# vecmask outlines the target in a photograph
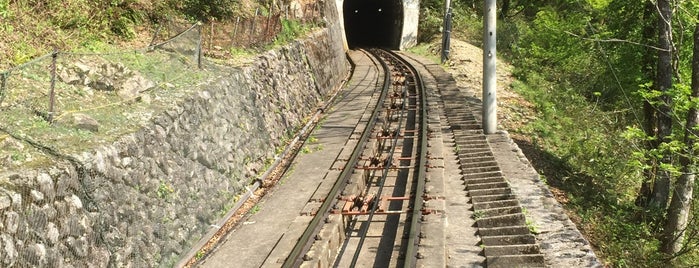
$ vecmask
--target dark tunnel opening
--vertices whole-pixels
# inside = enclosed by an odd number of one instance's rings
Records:
[[[361,47],[379,47],[393,49],[399,49],[403,19],[402,2],[399,0],[345,0],[343,5],[344,15],[344,22],[347,40],[350,48]]]

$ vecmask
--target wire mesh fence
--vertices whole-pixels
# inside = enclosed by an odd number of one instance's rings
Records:
[[[119,120],[113,111],[123,108],[127,110],[137,110],[138,106],[151,105],[165,105],[158,100],[170,99],[163,96],[176,91],[172,88],[183,88],[197,83],[212,74],[201,68],[205,57],[216,58],[232,57],[236,49],[258,50],[269,46],[285,34],[285,25],[315,26],[321,23],[322,14],[316,2],[303,5],[289,5],[276,12],[262,12],[259,8],[254,17],[237,17],[229,21],[211,21],[206,24],[168,21],[160,25],[155,32],[151,42],[147,47],[122,51],[110,51],[85,53],[77,52],[56,51],[10,69],[0,71],[0,127],[7,131],[28,135],[37,139],[46,138],[30,130],[46,128],[49,123],[56,129],[65,126],[95,132],[99,132],[99,126],[89,126],[96,121],[106,129],[113,129],[109,122]]]
[[[256,16],[248,18],[241,17],[225,22],[192,23],[171,21],[162,24],[155,32],[149,45],[142,48],[93,52],[55,51],[13,68],[0,71],[0,157],[0,173],[9,170],[41,166],[44,158],[33,155],[24,145],[6,146],[15,137],[38,142],[65,155],[75,155],[100,145],[114,141],[126,134],[136,131],[158,114],[168,110],[177,102],[192,94],[201,85],[216,77],[219,66],[205,56],[223,58],[232,56],[237,49],[263,49],[279,40],[293,23],[308,28],[322,23],[322,12],[314,2],[307,5],[289,5],[275,12],[257,12]],[[37,248],[36,252],[65,250],[77,251],[73,248],[66,249],[59,244],[46,243],[44,237],[27,237],[17,233],[8,233],[4,229],[0,231],[0,244],[9,245],[9,241],[21,241],[26,245],[47,245],[44,249]],[[9,263],[54,267],[51,260],[40,254],[6,254],[0,249],[0,267]],[[23,228],[29,230],[35,225],[42,230],[53,224],[46,219],[38,219],[42,222],[29,221],[30,216],[21,214],[29,208],[11,208],[17,210],[16,222],[29,222]],[[70,263],[77,267],[98,263],[100,256],[78,256],[73,251]],[[12,187],[12,191],[29,200],[37,194],[32,188]],[[146,260],[153,261],[143,266],[152,266],[160,261],[135,254],[121,257],[139,259],[130,263],[140,263]],[[92,231],[100,233],[96,237],[109,237],[108,233],[101,229]],[[10,192],[1,186],[0,193]],[[40,203],[50,207],[51,203]]]

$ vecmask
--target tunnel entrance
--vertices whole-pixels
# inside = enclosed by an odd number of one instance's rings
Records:
[[[401,0],[344,0],[343,7],[345,32],[349,48],[362,47],[379,47],[393,49],[399,49],[403,25],[403,6]]]

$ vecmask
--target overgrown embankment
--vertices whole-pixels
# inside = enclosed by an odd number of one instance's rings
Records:
[[[503,100],[501,122],[544,178],[559,201],[566,206],[571,216],[608,265],[616,267],[659,267],[669,262],[678,266],[696,265],[698,258],[695,218],[691,218],[681,251],[674,255],[660,253],[667,207],[654,208],[644,203],[645,195],[640,186],[655,183],[647,179],[667,173],[672,183],[682,175],[681,157],[696,155],[693,148],[684,147],[684,119],[690,107],[696,106],[695,101],[689,101],[689,84],[693,26],[699,13],[695,4],[677,3],[678,11],[672,19],[673,45],[673,87],[663,92],[656,83],[657,64],[658,46],[658,9],[653,1],[644,6],[632,1],[584,1],[560,2],[503,1],[510,5],[499,5],[498,38],[498,52],[501,58],[511,62],[514,79],[510,89],[522,96],[521,105]],[[454,34],[479,46],[482,26],[480,2],[467,1],[452,4],[455,11]],[[443,7],[436,1],[423,1],[423,14],[438,14],[421,18],[422,26],[437,37]],[[672,135],[659,138],[651,131],[658,131],[657,118],[669,114],[672,120]],[[459,62],[449,64],[459,69]]]
[[[214,1],[194,0],[171,0],[165,1],[135,0],[102,1],[80,0],[68,0],[22,1],[0,0],[0,62],[0,70],[18,65],[57,49],[61,51],[91,51],[102,50],[106,47],[119,48],[129,48],[146,47],[158,26],[172,20],[179,21],[229,21],[239,17],[248,18],[254,16],[256,9],[261,8],[265,14],[280,8],[261,4],[255,1],[218,0]]]

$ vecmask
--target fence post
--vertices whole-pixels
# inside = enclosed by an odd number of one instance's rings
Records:
[[[273,35],[276,36],[281,32],[281,23],[282,17],[281,12],[279,15],[278,13],[276,20],[273,22],[275,22],[274,26],[274,30]]]
[[[237,34],[238,27],[240,20],[240,16],[238,16],[236,20],[236,22],[234,28],[233,35],[231,41],[231,47],[235,46],[235,42]]]
[[[201,22],[197,22],[198,37],[197,46],[195,54],[196,59],[198,68],[201,69],[202,67],[202,24]]]
[[[302,22],[305,23],[307,22],[308,14],[307,15],[308,11],[308,5],[306,4],[303,5],[303,9],[302,13],[303,12],[301,16],[302,16]]]
[[[212,49],[214,38],[214,26],[215,20],[211,20],[210,34],[209,43],[208,49],[211,51]]]
[[[266,23],[265,31],[263,40],[266,42],[270,34],[269,33],[271,14],[272,14],[271,9],[271,5],[268,12],[268,15]]]
[[[49,109],[48,113],[47,120],[49,123],[53,123],[54,104],[55,102],[55,91],[56,69],[56,65],[58,53],[58,51],[55,47],[54,50],[52,54],[51,71],[50,89],[49,104]]]
[[[249,39],[254,40],[255,32],[255,25],[259,12],[259,8],[257,8],[255,14],[255,15],[252,19],[251,27],[250,36],[253,36]]]
[[[152,49],[155,44],[155,40],[156,41],[159,34],[162,28],[162,24],[159,24],[150,43],[148,47],[150,51]]]
[[[6,81],[9,74],[8,72],[4,72],[0,73],[0,105],[1,105],[4,99],[7,94],[6,87]]]

